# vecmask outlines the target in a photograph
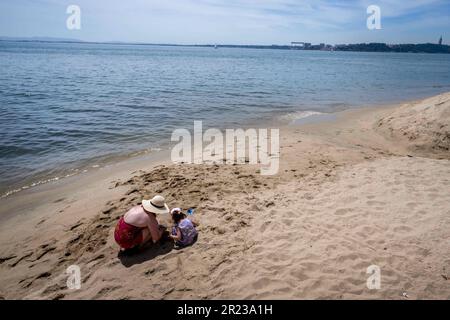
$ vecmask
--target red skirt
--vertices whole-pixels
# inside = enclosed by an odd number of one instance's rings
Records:
[[[142,230],[144,228],[137,227],[129,224],[125,222],[123,217],[121,217],[116,226],[114,234],[115,240],[120,247],[124,249],[129,249],[134,247],[142,243],[143,239]]]

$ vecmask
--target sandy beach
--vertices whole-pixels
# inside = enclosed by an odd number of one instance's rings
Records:
[[[335,118],[316,123],[289,125],[280,128],[280,174],[262,177],[256,165],[194,165],[172,164],[165,153],[151,158],[132,160],[89,173],[38,186],[0,200],[0,297],[4,299],[325,299],[450,299],[450,92],[426,99],[389,106],[353,109],[337,113]],[[199,239],[193,246],[177,251],[169,240],[156,245],[149,245],[140,253],[133,256],[121,256],[113,236],[116,222],[129,208],[154,194],[164,195],[170,207],[195,208],[195,218],[199,224]],[[82,284],[80,290],[68,290],[66,268],[77,264],[81,270]],[[367,287],[367,267],[378,265],[381,272],[381,288],[372,290]]]

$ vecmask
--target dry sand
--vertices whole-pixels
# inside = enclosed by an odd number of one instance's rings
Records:
[[[298,126],[287,126],[281,129],[281,170],[277,176],[262,177],[255,165],[174,165],[163,161],[136,161],[42,186],[0,200],[0,241],[0,297],[8,299],[200,299],[204,298],[301,299],[450,299],[450,126],[450,92],[425,100],[396,106],[350,110],[338,113],[336,120]],[[169,241],[149,246],[138,255],[121,257],[112,236],[116,221],[127,209],[155,193],[163,194],[171,207],[196,208],[195,218],[200,224],[198,241],[191,247],[176,251]],[[72,264],[80,265],[83,285],[79,290],[67,290],[65,269]],[[381,272],[381,289],[368,290],[366,269],[371,265],[379,265]]]

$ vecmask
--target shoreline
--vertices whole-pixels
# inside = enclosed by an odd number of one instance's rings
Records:
[[[171,142],[164,144],[159,143],[160,147],[133,151],[128,154],[118,155],[114,156],[110,155],[105,156],[100,159],[94,159],[86,160],[72,168],[61,169],[60,174],[54,175],[49,175],[45,173],[39,173],[26,179],[25,185],[18,184],[11,189],[6,190],[0,194],[0,204],[3,199],[7,199],[17,194],[21,194],[47,184],[57,183],[66,179],[85,175],[94,174],[99,170],[118,165],[125,166],[127,162],[140,161],[144,162],[146,158],[161,158],[160,154],[166,154],[170,152],[170,146]],[[328,117],[332,118],[346,111],[377,108],[389,108],[398,104],[413,103],[433,96],[428,95],[424,97],[385,104],[373,104],[365,106],[340,108],[334,111],[329,112],[319,111],[315,109],[290,112],[278,116],[271,120],[250,120],[235,128],[258,128],[262,126],[273,126],[282,128],[287,126],[307,124],[311,122],[315,122],[319,123],[324,119]],[[0,211],[0,220],[2,219]]]
[[[58,198],[59,193],[63,194],[73,188],[70,186],[77,186],[73,189],[81,188],[86,185],[93,186],[95,189],[97,184],[104,186],[111,183],[111,179],[116,180],[124,179],[129,176],[138,171],[151,169],[158,165],[164,164],[168,162],[169,154],[167,150],[166,150],[140,156],[109,164],[91,171],[82,172],[78,174],[37,185],[34,187],[25,189],[0,199],[1,206],[0,209],[0,221],[11,217],[10,211],[14,210],[14,203],[20,202],[21,197],[32,199],[36,198],[40,199],[44,198],[43,203],[48,202],[47,195],[49,194],[54,198]],[[19,210],[20,214],[26,209],[24,208]],[[59,199],[53,199],[54,202]]]
[[[74,182],[81,184],[90,183],[99,179],[109,179],[109,176],[104,174],[118,168],[120,174],[114,173],[113,176],[124,178],[127,174],[130,175],[134,172],[141,170],[148,170],[162,164],[170,164],[170,149],[167,149],[170,143],[157,151],[134,156],[122,156],[117,158],[120,160],[107,163],[98,167],[88,166],[93,170],[81,170],[77,173],[66,176],[50,178],[43,183],[39,183],[34,186],[28,186],[14,191],[10,194],[0,196],[0,222],[11,215],[4,212],[8,212],[13,209],[10,203],[16,203],[15,197],[23,196],[32,198],[35,194],[50,193]],[[321,123],[328,122],[344,121],[347,114],[353,114],[364,113],[379,110],[388,110],[402,104],[410,103],[413,104],[431,97],[427,97],[422,99],[406,100],[399,103],[373,105],[341,110],[334,112],[300,111],[280,116],[276,120],[260,122],[258,124],[260,126],[278,125],[279,128],[290,129],[296,126],[314,127],[315,124],[322,128]],[[283,118],[298,113],[305,113],[307,117],[297,118]],[[257,125],[257,123],[253,123],[240,127],[245,129],[252,125]],[[140,153],[139,150],[134,153]]]
[[[101,170],[111,171],[109,170],[114,167],[125,168],[135,168],[135,171],[142,167],[148,168],[164,162],[170,162],[170,153],[169,145],[164,145],[160,150],[147,153],[143,151],[132,152],[139,155],[118,156],[114,158],[115,160],[98,165],[89,164],[79,168],[77,172],[61,176],[51,177],[43,181],[37,181],[19,188],[8,191],[0,196],[0,203],[4,200],[34,191],[39,192],[38,188],[52,189],[51,185],[57,186],[66,183],[70,183],[78,178],[81,179],[94,180]],[[310,123],[319,123],[336,119],[339,115],[345,112],[355,112],[361,110],[367,110],[375,108],[389,108],[394,105],[391,104],[387,105],[380,105],[346,109],[334,112],[303,111],[299,111],[281,116],[277,120],[269,121],[265,121],[244,125],[238,128],[246,129],[253,125],[257,128],[261,126],[278,126],[280,128],[286,128],[298,125],[306,125]],[[298,117],[291,118],[290,115],[297,115],[300,113],[306,113],[305,117],[296,118]],[[0,222],[2,219],[2,211],[0,208]],[[144,165],[148,160],[151,165]],[[139,163],[134,167],[133,163]],[[158,159],[155,163],[153,158]]]
[[[447,135],[450,104],[450,92],[438,96],[382,107],[370,107],[341,111],[330,121],[280,127],[280,170],[277,176],[261,176],[254,165],[178,165],[170,163],[163,157],[149,161],[127,162],[88,174],[41,186],[2,200],[0,234],[0,297],[11,299],[332,299],[405,299],[404,292],[412,299],[450,299],[447,278],[449,212],[450,155]],[[139,255],[128,257],[120,256],[113,238],[114,227],[118,218],[132,206],[157,193],[164,195],[170,207],[196,208],[195,216],[199,223],[199,240],[191,247],[174,251],[169,242],[149,246]],[[74,264],[80,266],[82,273],[82,289],[73,291],[66,289],[66,268]],[[383,283],[381,290],[368,290],[366,268],[374,264],[381,266]],[[167,226],[169,222],[161,218],[161,223]]]

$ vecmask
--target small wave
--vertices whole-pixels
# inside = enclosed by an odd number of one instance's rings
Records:
[[[20,97],[28,98],[41,99],[51,98],[49,97],[52,97],[48,94],[44,93],[23,92],[13,92],[6,94],[9,96],[21,98]]]
[[[57,181],[63,178],[67,178],[75,175],[79,172],[73,172],[75,173],[71,173],[61,176],[54,177],[47,179],[40,180],[32,183],[28,185],[26,185],[16,189],[10,190],[0,195],[0,199],[5,198],[11,195],[24,190],[44,184]],[[87,170],[83,170],[84,173]]]
[[[299,111],[283,115],[278,118],[282,121],[285,121],[294,122],[301,119],[316,115],[321,115],[325,113],[315,111],[311,111],[309,110],[307,111]]]
[[[156,147],[152,147],[147,149],[134,152],[129,154],[130,157],[133,157],[149,153],[155,152],[159,152],[163,150],[162,148]]]

